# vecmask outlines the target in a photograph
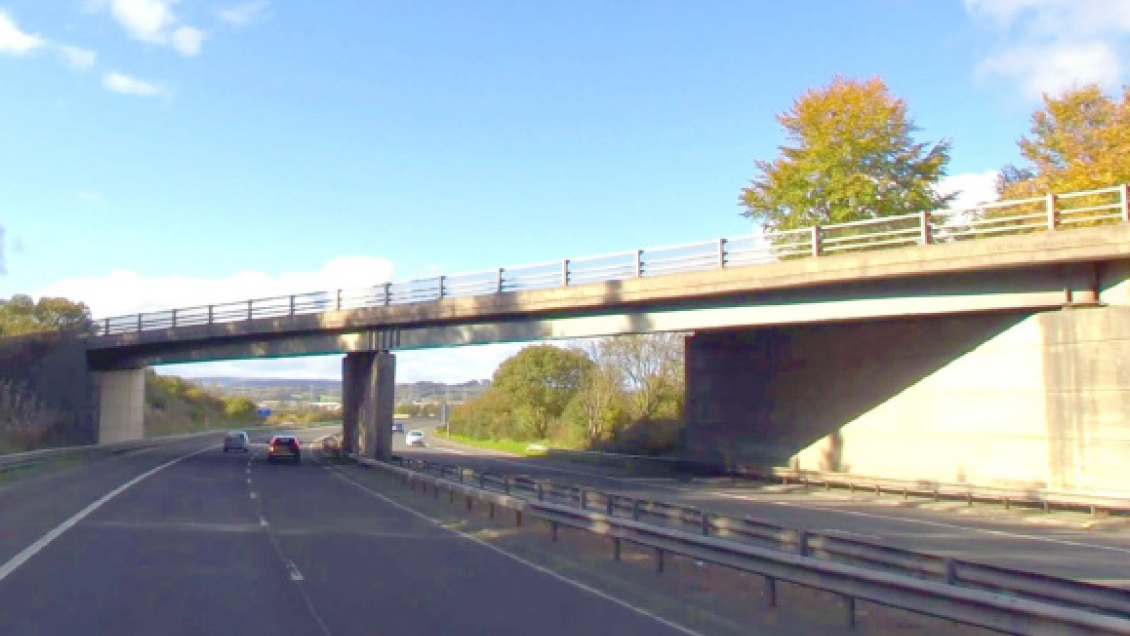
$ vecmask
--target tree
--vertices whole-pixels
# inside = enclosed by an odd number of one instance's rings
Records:
[[[1066,91],[1059,97],[1044,96],[1044,108],[1032,115],[1031,136],[1019,140],[1021,154],[1032,166],[1023,168],[1006,165],[998,182],[998,191],[1003,198],[1024,198],[1046,193],[1089,190],[1130,182],[1130,86],[1125,89],[1120,103],[1105,95],[1097,85],[1093,84]]]
[[[611,365],[621,373],[627,387],[631,392],[630,400],[632,406],[630,415],[634,419],[649,419],[657,415],[660,405],[674,395],[678,395],[677,400],[681,407],[681,395],[683,391],[683,356],[684,334],[665,333],[663,334],[629,335],[606,338],[601,345],[601,357],[607,359]]]
[[[533,439],[544,439],[549,431],[550,423],[562,414],[566,406],[580,388],[584,377],[594,363],[583,352],[564,349],[548,345],[536,345],[524,348],[519,353],[503,362],[494,375],[491,387],[508,395],[514,407],[514,411],[528,435]]]
[[[863,82],[837,77],[827,88],[809,90],[795,102],[791,110],[776,117],[792,143],[781,147],[781,156],[772,162],[757,161],[761,175],[742,191],[740,200],[746,209],[742,214],[772,231],[885,217],[944,207],[955,195],[940,195],[934,188],[948,164],[950,144],[947,140],[932,144],[915,142],[910,134],[918,129],[908,117],[905,101],[892,97],[882,79],[874,78]]]
[[[84,303],[71,301],[64,298],[45,297],[36,302],[28,295],[18,294],[7,300],[0,300],[0,335],[10,336],[37,332],[61,330],[86,332],[92,327],[89,310]]]
[[[251,422],[257,419],[257,404],[245,396],[232,396],[223,399],[224,413],[227,418],[232,421],[247,422]]]

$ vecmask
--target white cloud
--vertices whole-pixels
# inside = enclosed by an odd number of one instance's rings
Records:
[[[491,378],[500,363],[517,352],[524,344],[498,344],[415,351],[396,352],[396,382],[432,381],[454,383]],[[197,378],[204,377],[245,377],[307,379],[339,379],[341,375],[341,355],[263,360],[226,361],[172,365],[164,365],[157,370],[163,374]]]
[[[958,195],[950,205],[950,208],[957,209],[971,208],[981,204],[997,201],[996,182],[999,173],[995,169],[979,173],[963,173],[945,177],[941,180],[936,189],[941,194],[957,193]]]
[[[169,46],[184,55],[195,55],[199,53],[206,34],[198,28],[181,25],[172,8],[179,0],[88,0],[83,7],[90,12],[100,12],[108,7],[111,15],[133,38],[141,41]]]
[[[146,277],[130,270],[117,270],[105,276],[77,278],[59,281],[40,291],[35,295],[62,296],[85,302],[97,318],[109,317],[179,307],[197,306],[296,293],[368,287],[391,280],[393,266],[387,259],[364,256],[353,256],[331,259],[320,270],[309,272],[286,272],[274,275],[259,271],[246,271],[222,278],[195,278],[178,276]]]
[[[7,14],[0,10],[0,53],[19,56],[28,54],[45,45],[48,41],[38,36],[23,32]]]
[[[172,1],[166,0],[112,0],[110,7],[111,15],[135,38],[144,41],[158,43],[163,43],[167,36],[167,30],[172,27],[176,20],[171,8]]]
[[[243,26],[252,22],[264,13],[269,6],[268,0],[254,0],[256,1],[243,2],[218,11],[217,14],[220,19],[234,26]]]
[[[179,27],[171,34],[171,44],[175,50],[186,56],[190,56],[197,55],[200,51],[205,37],[205,33],[198,29],[191,27]]]
[[[223,278],[197,278],[178,276],[147,277],[128,270],[115,271],[106,276],[76,278],[59,281],[36,292],[34,297],[61,296],[87,303],[96,319],[171,308],[197,306],[303,292],[366,288],[392,280],[393,266],[389,260],[367,256],[349,256],[330,260],[316,271],[282,273],[274,275],[259,271],[247,271]],[[407,382],[422,380],[457,382],[491,377],[498,364],[522,347],[519,343],[401,352],[397,354],[398,381]],[[231,361],[164,366],[161,372],[189,377],[225,376],[229,377],[340,378],[340,356],[317,357],[250,361]]]
[[[1054,94],[1077,85],[1095,83],[1107,90],[1117,90],[1123,77],[1127,45],[1130,40],[1130,0],[965,0],[966,11],[975,23],[996,34],[997,40],[993,51],[976,66],[975,76],[986,83],[1000,77],[1016,84],[1027,98],[1036,99],[1046,92]]]
[[[97,54],[93,51],[65,45],[59,45],[57,49],[59,53],[67,64],[73,68],[81,70],[89,68],[95,64]]]
[[[108,72],[103,79],[103,84],[107,89],[123,94],[149,97],[163,94],[164,90],[161,86],[134,78],[118,72]]]

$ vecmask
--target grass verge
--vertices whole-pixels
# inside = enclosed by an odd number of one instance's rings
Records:
[[[441,431],[437,431],[436,436],[442,439],[472,447],[503,451],[514,454],[526,456],[539,456],[545,453],[543,442],[523,442],[508,440],[486,440],[455,434],[451,434]]]

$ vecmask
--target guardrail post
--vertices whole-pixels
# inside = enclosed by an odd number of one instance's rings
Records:
[[[606,513],[609,517],[614,516],[615,496],[616,495],[606,494]]]
[[[621,539],[618,537],[613,537],[613,561],[621,561]]]
[[[504,285],[504,268],[499,267],[497,272],[496,291],[498,293],[502,293]]]
[[[334,311],[341,311],[342,299],[342,291],[340,288],[335,291],[335,300]]]
[[[656,570],[657,573],[662,573],[664,570],[664,566],[665,552],[660,548],[655,548]]]
[[[561,282],[562,286],[568,286],[570,281],[569,280],[569,259],[563,259],[561,267]]]
[[[471,512],[472,508],[472,498],[469,494],[465,496],[466,500],[466,510]]]
[[[643,250],[636,249],[635,258],[635,278],[642,278],[643,274]]]
[[[176,329],[177,325],[177,319],[178,309],[171,309],[171,327]]]
[[[1056,195],[1052,193],[1047,193],[1046,198],[1047,228],[1049,230],[1055,230],[1058,224],[1058,217],[1056,207]]]
[[[442,275],[437,277],[437,282],[438,298],[440,299],[444,298],[445,294],[445,280],[446,276]]]
[[[551,537],[552,542],[556,543],[558,538],[558,524],[554,521],[550,521]]]
[[[247,320],[252,320],[253,316],[253,300],[247,300]]]
[[[930,215],[929,211],[922,211],[920,214],[920,241],[921,245],[928,245],[932,243],[932,235],[930,221]]]
[[[521,510],[515,509],[515,527],[522,527],[522,514]]]
[[[800,529],[797,533],[798,554],[802,556],[809,556],[809,532]]]
[[[1123,184],[1120,189],[1121,217],[1123,223],[1130,223],[1130,184]]]
[[[818,225],[811,227],[811,240],[812,256],[817,257],[821,255],[821,227]]]
[[[726,264],[726,238],[718,238],[718,268],[725,268]]]
[[[383,303],[386,307],[390,304],[391,296],[391,283],[386,282],[383,287]]]
[[[711,524],[710,523],[710,516],[708,512],[704,511],[700,511],[700,516],[701,534],[704,536],[709,536]]]
[[[632,520],[638,521],[640,517],[640,503],[638,499],[632,499]]]
[[[294,316],[296,312],[295,305],[295,295],[291,294],[289,298],[289,315]]]
[[[479,473],[478,478],[478,488],[485,490],[486,486],[485,482],[486,474],[484,473]]]
[[[766,596],[766,605],[770,608],[774,608],[777,606],[776,579],[767,575],[764,579],[764,584]]]
[[[503,481],[503,485],[504,493],[508,495],[511,493],[511,485],[510,478],[504,475]]]
[[[110,332],[110,319],[108,318],[104,320],[104,335],[108,335]]]
[[[143,316],[140,312],[137,316],[137,331],[139,332],[143,330]]]
[[[944,582],[950,585],[957,585],[958,576],[957,575],[957,564],[955,559],[951,558],[946,558],[944,561]]]
[[[579,504],[581,511],[586,510],[587,504],[587,491],[582,487],[578,487],[578,492]]]
[[[846,614],[847,624],[853,628],[856,624],[855,598],[851,596],[844,596],[844,598],[846,609]]]
[[[544,486],[539,482],[535,483],[538,501],[544,501]]]
[[[214,312],[214,306],[209,304],[208,309],[208,324],[212,324],[214,319],[213,320]]]

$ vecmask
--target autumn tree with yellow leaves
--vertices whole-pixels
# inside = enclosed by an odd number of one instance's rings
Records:
[[[1002,171],[997,186],[1001,199],[1015,199],[1041,195],[1048,192],[1067,192],[1097,189],[1130,182],[1130,86],[1124,89],[1121,101],[1110,98],[1095,84],[1066,91],[1057,97],[1044,94],[1044,108],[1034,113],[1032,119],[1031,136],[1022,138],[1019,143],[1021,154],[1031,165],[1020,167],[1008,165]]]
[[[742,214],[772,231],[879,218],[945,207],[954,195],[940,195],[934,187],[945,173],[951,145],[946,140],[930,143],[915,141],[911,134],[918,130],[908,115],[905,101],[892,96],[881,78],[859,81],[838,77],[826,88],[810,89],[795,102],[791,109],[777,117],[790,142],[780,148],[782,154],[774,161],[757,161],[760,174],[741,194]]]

